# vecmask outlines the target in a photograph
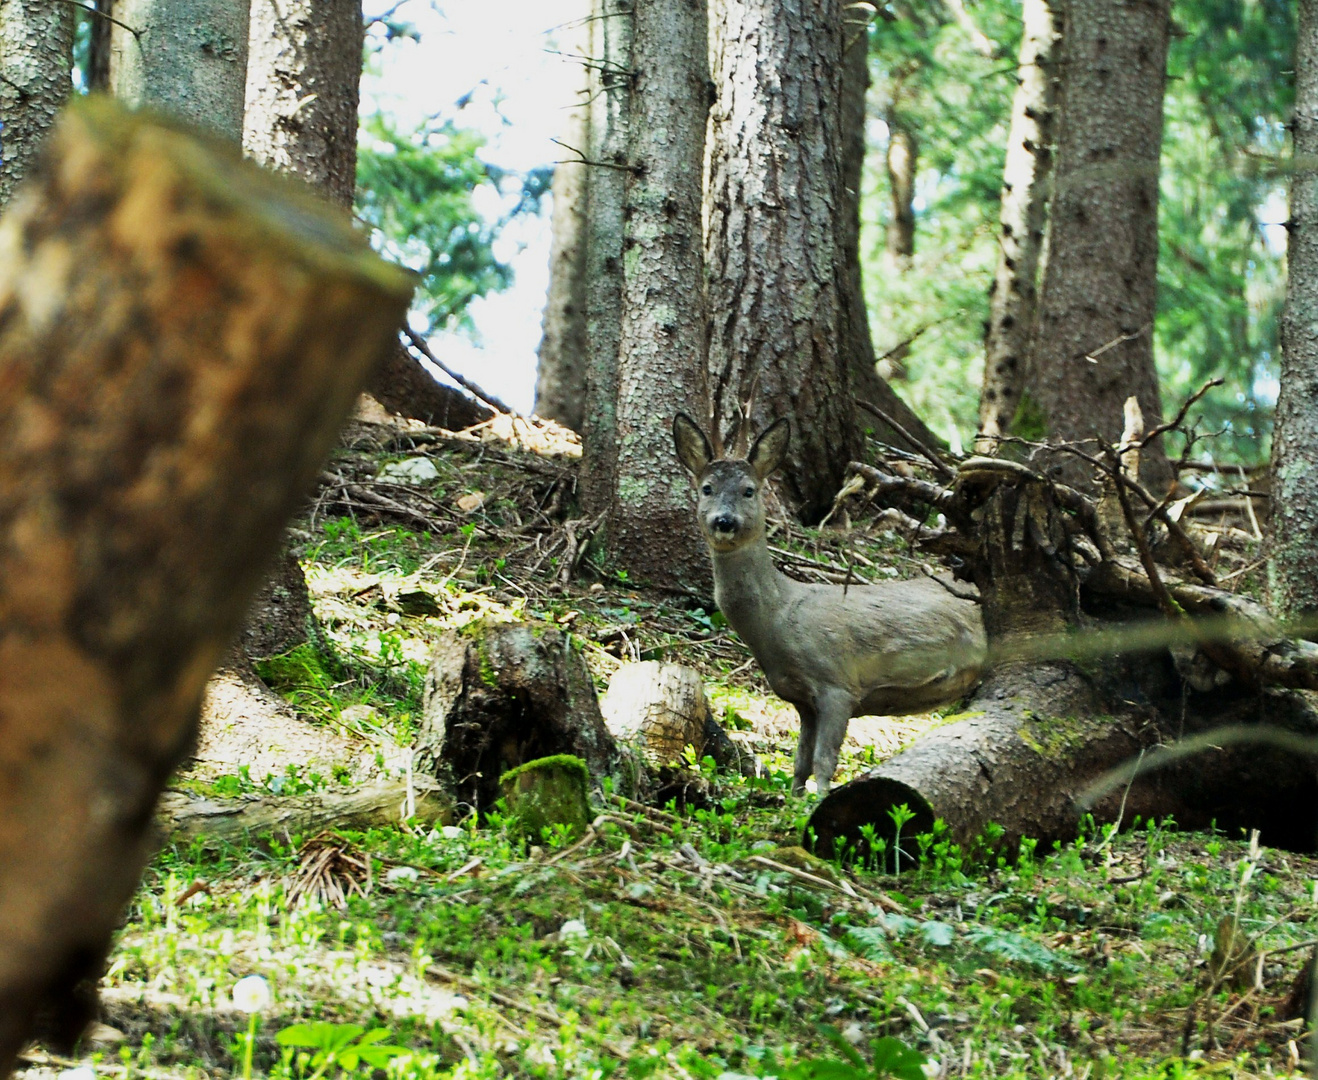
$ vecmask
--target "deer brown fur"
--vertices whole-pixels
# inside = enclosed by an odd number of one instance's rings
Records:
[[[745,459],[716,456],[707,437],[695,421],[679,411],[672,425],[677,455],[697,485],[699,522],[712,554],[717,606],[760,664],[774,692],[797,708],[801,724],[792,789],[799,794],[812,772],[821,794],[828,790],[851,716],[894,715],[925,711],[966,694],[980,680],[987,646],[978,604],[956,596],[931,579],[848,586],[800,583],[779,572],[772,562],[766,538],[764,483],[784,459],[790,435],[789,421],[781,417],[760,433]]]

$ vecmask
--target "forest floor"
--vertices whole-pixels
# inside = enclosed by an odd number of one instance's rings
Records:
[[[342,734],[383,762],[414,733],[428,652],[444,630],[482,616],[546,619],[570,630],[601,685],[623,660],[662,658],[697,666],[724,727],[764,761],[766,776],[749,781],[691,763],[710,788],[687,806],[644,811],[609,801],[610,817],[585,846],[555,836],[529,848],[497,812],[436,827],[406,825],[364,832],[256,837],[241,845],[165,845],[128,912],[102,985],[103,1025],[67,1060],[35,1047],[26,1057],[29,1080],[83,1064],[108,1077],[264,1076],[318,1080],[345,1072],[411,1078],[524,1076],[787,1077],[1152,1077],[1288,1075],[1301,1066],[1305,977],[1318,911],[1318,861],[1223,834],[1180,833],[1173,822],[1141,822],[1121,833],[1090,827],[1071,844],[1001,856],[991,841],[963,852],[935,833],[906,840],[903,866],[844,867],[814,859],[800,847],[812,800],[788,795],[795,712],[776,698],[723,621],[694,602],[645,591],[609,567],[587,564],[563,584],[586,523],[564,523],[576,469],[571,445],[554,432],[514,426],[465,439],[358,424],[326,471],[319,494],[294,529],[326,641],[259,665],[263,678],[314,723]],[[795,531],[772,540],[803,575],[908,576],[923,569],[899,536]],[[838,777],[843,781],[947,716],[853,721]],[[336,774],[296,762],[262,777],[246,769],[204,780],[209,794],[294,793],[335,786]]]

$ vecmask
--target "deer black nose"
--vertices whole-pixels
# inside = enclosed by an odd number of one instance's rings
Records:
[[[732,515],[724,513],[717,516],[711,522],[712,527],[715,531],[724,532],[730,532],[735,530],[736,522]]]

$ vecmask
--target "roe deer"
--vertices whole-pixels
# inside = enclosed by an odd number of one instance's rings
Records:
[[[801,719],[792,791],[799,794],[813,771],[820,794],[827,793],[851,716],[917,713],[964,695],[979,681],[987,648],[978,604],[956,596],[931,579],[848,586],[799,583],[775,569],[767,543],[763,482],[783,461],[791,431],[786,418],[780,418],[759,434],[745,460],[716,456],[707,437],[694,420],[679,411],[672,424],[677,455],[698,487],[698,519],[712,556],[717,606],[757,659],[775,693],[795,706]]]

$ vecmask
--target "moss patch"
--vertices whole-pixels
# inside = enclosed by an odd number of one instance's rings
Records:
[[[500,790],[510,812],[515,818],[522,833],[530,839],[539,840],[546,829],[562,828],[574,836],[583,834],[591,818],[587,793],[589,775],[586,764],[577,756],[561,754],[530,761],[506,772],[500,779]]]

